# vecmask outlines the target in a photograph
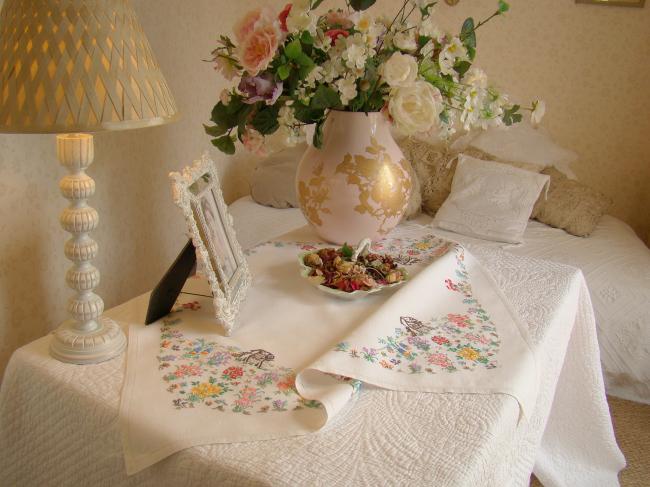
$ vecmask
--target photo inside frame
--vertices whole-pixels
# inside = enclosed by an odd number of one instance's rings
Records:
[[[201,239],[208,251],[212,267],[220,280],[223,279],[232,288],[232,281],[235,276],[238,265],[232,245],[225,228],[223,217],[217,204],[217,196],[212,188],[209,174],[206,174],[189,187],[190,191],[196,198],[192,200],[192,209]],[[222,291],[227,292],[222,284]]]

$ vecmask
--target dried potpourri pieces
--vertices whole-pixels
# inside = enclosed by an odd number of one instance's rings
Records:
[[[406,273],[404,269],[398,267],[391,256],[374,253],[369,253],[359,256],[356,262],[352,260],[354,250],[346,244],[339,249],[326,248],[307,254],[303,257],[304,264],[312,269],[308,276],[322,279],[321,285],[346,292],[351,292],[359,290],[366,291],[381,286],[398,283],[406,279]]]

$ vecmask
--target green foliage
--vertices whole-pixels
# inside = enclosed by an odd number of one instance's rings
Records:
[[[294,115],[297,120],[303,123],[308,124],[313,123],[324,116],[324,109],[314,109],[299,102],[295,102],[293,106],[294,110]]]
[[[332,88],[322,84],[318,86],[310,104],[310,108],[315,109],[325,109],[335,107],[340,105],[340,98],[337,92]]]
[[[299,39],[294,39],[286,45],[285,50],[284,48],[284,53],[288,59],[295,60],[303,53],[301,43]]]
[[[463,44],[467,50],[470,60],[473,60],[475,57],[477,44],[475,31],[476,29],[473,18],[470,17],[465,20],[462,26],[461,31],[460,38]]]
[[[252,119],[251,124],[255,129],[263,135],[273,134],[279,127],[278,118],[279,106],[273,105],[259,109]]]
[[[313,10],[317,8],[325,0],[314,0],[311,4],[310,9]]]
[[[430,9],[434,7],[434,6],[439,2],[435,1],[424,5],[424,6],[420,7],[420,11],[422,19],[423,20],[424,20],[430,16]]]
[[[454,65],[454,70],[462,77],[468,71],[472,64],[470,62],[466,61],[457,61]]]
[[[342,255],[345,259],[349,259],[348,260],[352,258],[354,254],[354,249],[346,243],[344,243],[340,250],[341,250]]]
[[[508,3],[503,0],[499,0],[498,5],[498,13],[501,14],[508,12],[510,7]]]
[[[522,115],[519,113],[517,113],[520,108],[520,105],[514,105],[511,107],[505,109],[502,118],[503,122],[508,126],[512,125],[514,123],[518,123],[522,121]]]
[[[235,147],[233,139],[228,135],[223,136],[212,140],[212,144],[225,154],[231,155],[235,153]]]
[[[315,127],[315,130],[313,138],[313,146],[319,149],[322,147],[323,141],[323,128],[325,120],[323,117],[322,119],[318,120]]]
[[[277,68],[277,74],[279,78],[283,81],[287,79],[291,74],[292,69],[290,65],[284,64]]]
[[[376,0],[349,0],[349,3],[352,8],[356,11],[362,11],[367,9],[373,5],[375,5],[374,4]]]
[[[221,136],[226,133],[228,129],[222,126],[217,125],[213,126],[210,126],[203,124],[204,129],[206,133],[207,134],[213,137],[217,137]]]
[[[309,46],[313,45],[314,41],[313,37],[312,36],[309,31],[303,31],[300,38],[301,43]]]

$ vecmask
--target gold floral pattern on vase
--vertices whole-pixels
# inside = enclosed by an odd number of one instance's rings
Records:
[[[333,110],[329,113],[323,129],[323,143],[320,149],[310,146],[305,153],[298,167],[296,178],[296,189],[300,206],[307,220],[322,239],[335,244],[356,243],[363,238],[380,239],[399,223],[408,204],[412,189],[411,172],[403,154],[391,135],[387,118],[381,113],[346,112]]]
[[[412,185],[406,166],[409,162],[403,159],[396,163],[391,158],[385,147],[378,143],[375,137],[370,137],[371,145],[364,150],[372,156],[356,155],[346,154],[342,163],[338,165],[335,172],[347,175],[347,183],[359,188],[359,204],[354,207],[354,211],[363,214],[369,214],[380,222],[379,233],[384,236],[392,227],[388,228],[386,224],[389,219],[401,216],[408,202]]]
[[[309,222],[313,225],[322,225],[321,213],[331,213],[330,208],[324,207],[324,203],[329,199],[329,188],[325,183],[326,178],[322,175],[324,163],[320,162],[315,165],[312,176],[308,181],[299,181],[297,186],[298,196],[303,213]]]

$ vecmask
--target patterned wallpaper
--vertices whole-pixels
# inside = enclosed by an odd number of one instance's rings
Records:
[[[581,155],[574,168],[580,179],[606,193],[616,201],[612,213],[630,223],[640,235],[650,238],[650,73],[650,6],[640,9],[577,5],[571,0],[511,0],[512,8],[506,19],[498,19],[480,30],[478,63],[513,97],[525,101],[537,96],[547,101],[548,111],[544,123],[558,143]],[[247,178],[255,162],[241,154],[230,160],[213,150],[200,128],[224,84],[206,60],[218,34],[229,30],[242,11],[243,3],[220,0],[132,0],[182,111],[183,119],[175,124],[151,129],[100,134],[96,138],[96,161],[88,173],[97,180],[97,194],[90,203],[100,211],[100,228],[93,234],[100,244],[100,254],[96,262],[103,275],[98,291],[108,308],[152,288],[186,240],[183,220],[171,201],[167,172],[176,170],[209,149],[218,162],[227,201],[248,193]],[[0,375],[14,349],[50,331],[65,317],[65,299],[70,293],[63,280],[67,263],[62,250],[66,235],[58,226],[58,213],[66,204],[55,185],[65,171],[56,162],[54,136],[0,136]],[[492,12],[497,0],[462,0],[455,8],[441,4],[437,11],[445,28],[458,28],[468,14],[480,19]],[[378,0],[381,9],[393,11],[398,0]],[[245,2],[246,8],[271,2],[255,0]],[[287,0],[272,0],[279,10]]]

